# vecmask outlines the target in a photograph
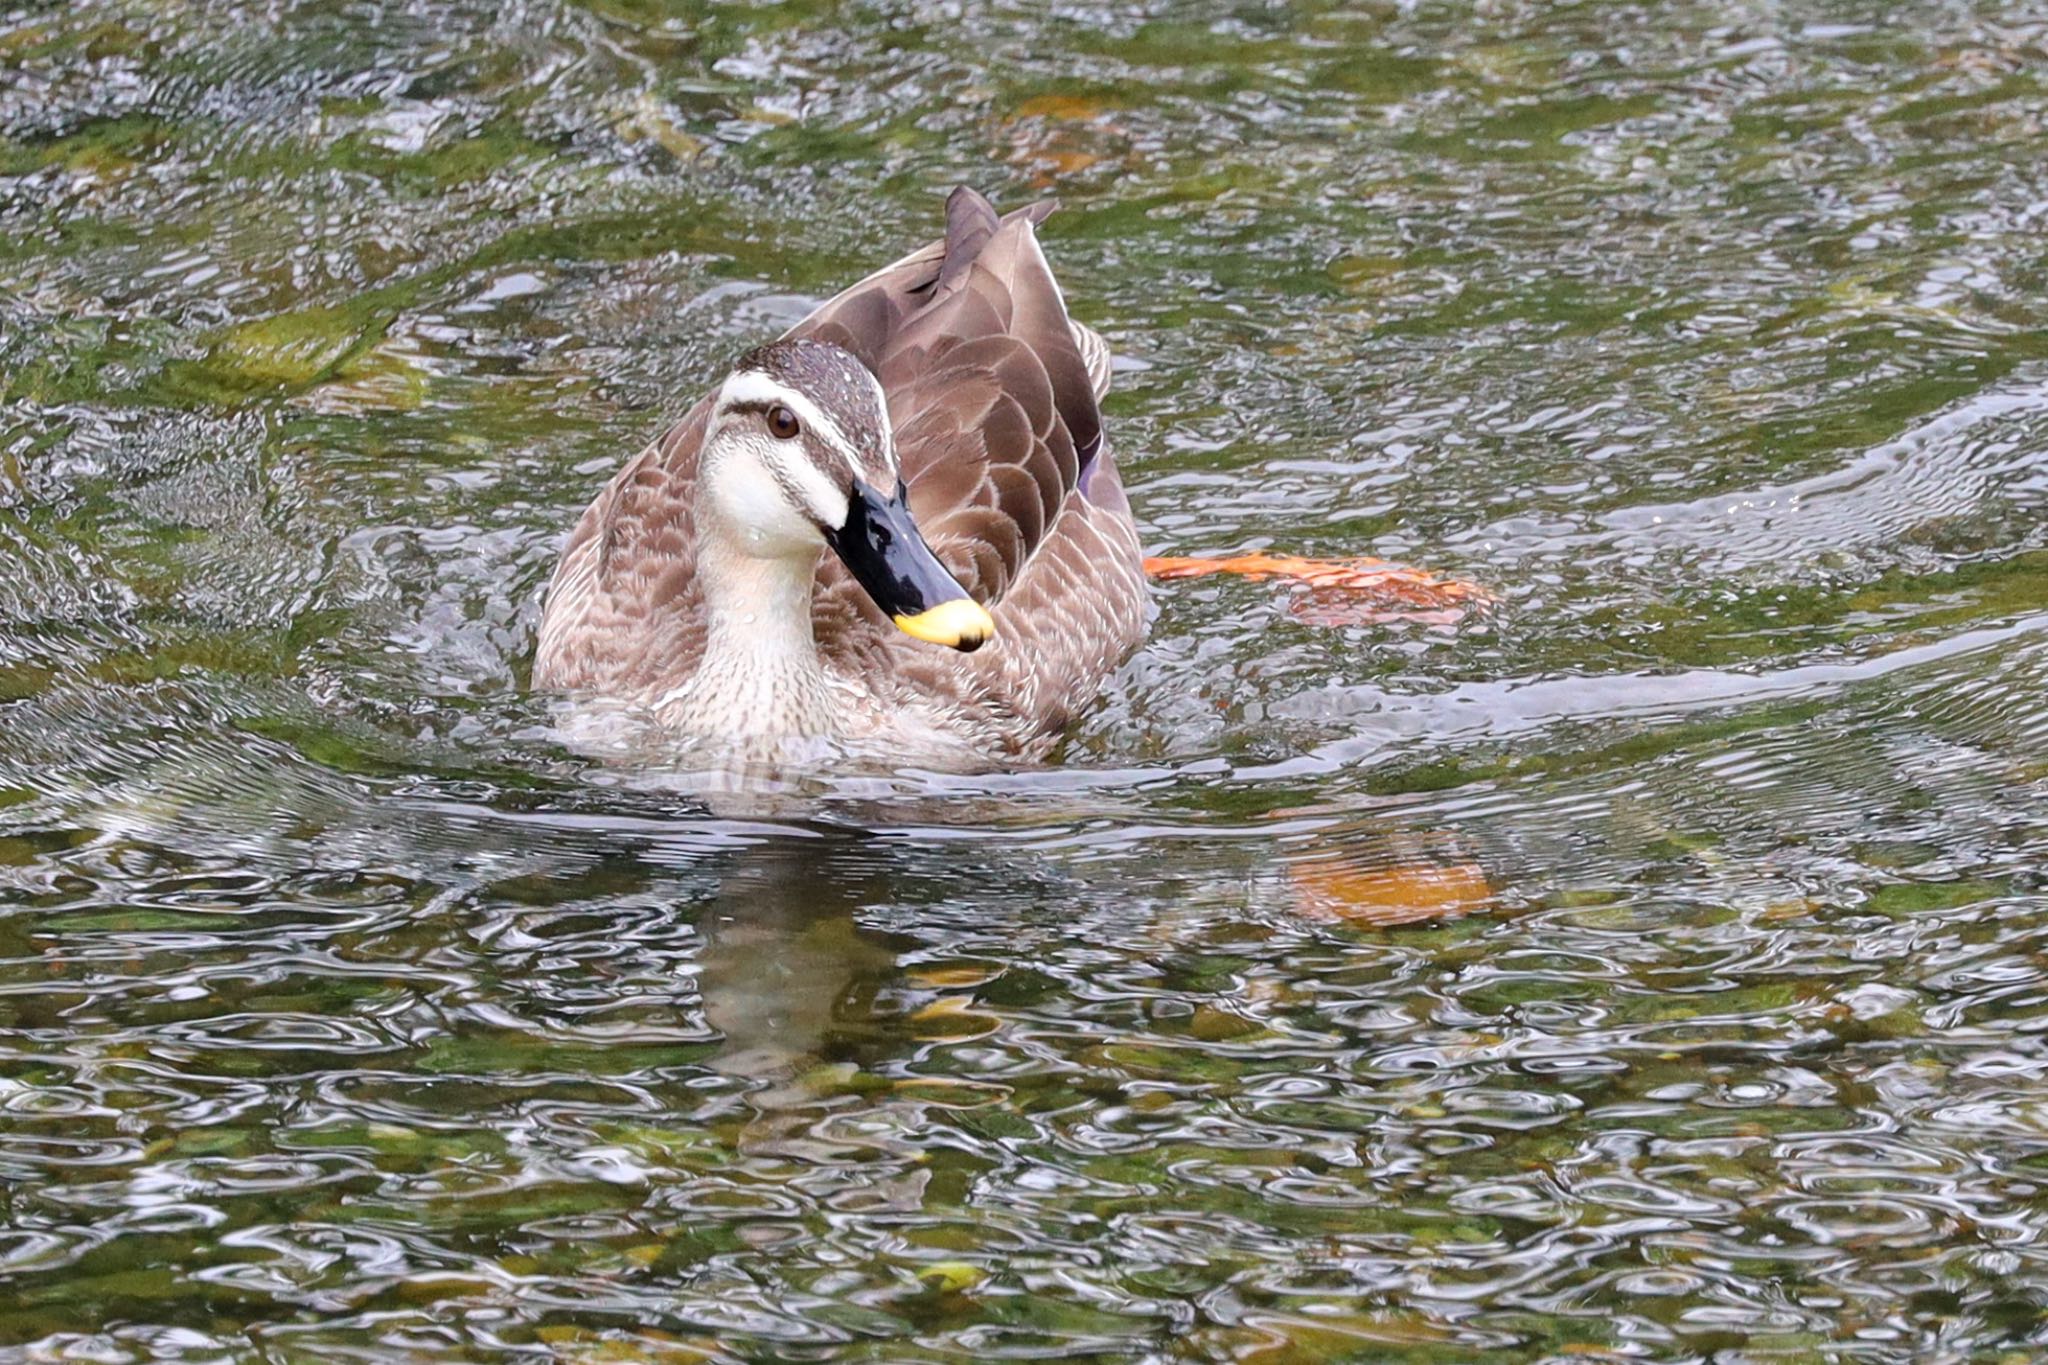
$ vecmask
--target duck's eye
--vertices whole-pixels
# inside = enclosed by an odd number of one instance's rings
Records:
[[[778,404],[769,408],[766,419],[771,434],[778,439],[787,440],[795,438],[800,430],[800,424],[794,412],[786,406]]]

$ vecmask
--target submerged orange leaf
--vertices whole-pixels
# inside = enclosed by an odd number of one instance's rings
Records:
[[[1302,585],[1310,591],[1289,608],[1300,619],[1319,625],[1370,624],[1401,620],[1453,625],[1474,609],[1496,600],[1487,589],[1470,581],[1439,576],[1418,568],[1369,557],[1325,560],[1256,552],[1225,558],[1151,557],[1143,561],[1147,574],[1167,580],[1226,573],[1257,580],[1279,577]]]
[[[1012,121],[1030,118],[1039,118],[1075,122],[1091,121],[1113,111],[1113,106],[1099,99],[1081,95],[1061,94],[1046,94],[1024,100],[1013,109],[1010,116]]]
[[[1365,866],[1339,856],[1295,862],[1288,873],[1303,910],[1369,925],[1386,926],[1416,923],[1464,915],[1487,907],[1495,893],[1483,869],[1474,864],[1398,864],[1390,866]]]
[[[1122,127],[1111,117],[1118,107],[1105,99],[1082,95],[1048,94],[1024,100],[1003,119],[1010,146],[1010,159],[1032,170],[1031,184],[1044,189],[1116,157],[1129,155],[1128,140]]]
[[[1095,153],[1082,150],[1048,146],[1041,149],[1036,159],[1044,169],[1044,183],[1051,183],[1051,178],[1060,175],[1073,175],[1085,170],[1100,161],[1101,157]]]

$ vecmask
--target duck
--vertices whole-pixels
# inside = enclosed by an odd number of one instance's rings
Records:
[[[1073,320],[1037,237],[1052,200],[999,214],[984,195],[963,185],[947,197],[944,236],[845,288],[779,338],[742,353],[720,384],[615,473],[573,527],[545,593],[532,676],[536,688],[636,713],[662,737],[754,755],[812,753],[816,745],[890,762],[976,767],[1043,760],[1145,636],[1151,610],[1139,534],[1101,416],[1112,356],[1100,334]]]

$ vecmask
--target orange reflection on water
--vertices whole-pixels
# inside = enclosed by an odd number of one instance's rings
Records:
[[[1302,860],[1289,865],[1288,875],[1302,911],[1372,926],[1394,926],[1457,917],[1490,907],[1495,891],[1483,869],[1472,863],[1409,863],[1370,866],[1339,854]]]

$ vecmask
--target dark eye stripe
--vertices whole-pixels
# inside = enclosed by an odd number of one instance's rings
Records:
[[[812,517],[811,508],[803,492],[779,465],[768,461],[766,468],[771,478],[793,508],[806,517]]]
[[[857,433],[854,444],[849,446],[833,440],[823,430],[800,423],[798,432],[791,439],[801,438],[802,450],[814,467],[831,479],[839,477],[845,463],[850,462],[858,469],[875,470],[883,468],[882,447],[865,432]],[[721,410],[726,413],[746,413],[760,416],[765,424],[773,408],[788,406],[774,399],[742,399],[727,402]]]
[[[793,505],[800,510],[806,509],[808,505],[801,491],[783,469],[769,462],[766,468],[778,488]]]

